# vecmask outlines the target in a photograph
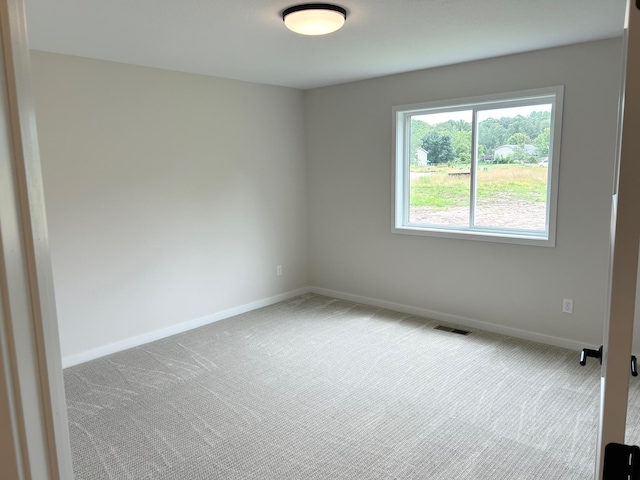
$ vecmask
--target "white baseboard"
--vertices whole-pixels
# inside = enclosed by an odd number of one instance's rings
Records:
[[[309,291],[313,293],[386,309],[428,318],[454,325],[462,326],[513,337],[577,351],[582,350],[586,345],[573,340],[541,334],[506,326],[499,325],[473,319],[401,304],[361,296],[312,286]]]
[[[313,293],[419,316],[428,318],[454,325],[472,328],[578,351],[586,346],[573,340],[551,336],[454,315],[348,293],[313,286],[299,289],[239,306],[203,317],[144,334],[129,338],[78,354],[62,357],[62,367],[66,368],[124,350],[158,340],[221,320],[267,306],[308,293]]]
[[[129,338],[78,354],[67,356],[62,358],[62,367],[66,368],[124,350],[158,340],[215,322],[260,308],[264,307],[308,293],[312,290],[308,287],[306,287],[249,303],[196,319],[144,334]]]

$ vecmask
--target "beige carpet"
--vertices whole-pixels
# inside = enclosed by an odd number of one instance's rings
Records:
[[[433,321],[311,294],[64,370],[76,480],[127,479],[209,480],[214,479],[542,479],[583,480],[592,478],[599,405],[599,369],[596,361],[580,368],[576,352],[476,331],[467,336],[436,330]]]

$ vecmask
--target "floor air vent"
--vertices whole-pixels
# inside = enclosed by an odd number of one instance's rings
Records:
[[[444,331],[458,334],[463,335],[467,335],[471,332],[455,328],[442,325],[439,325],[435,327],[435,329]]]

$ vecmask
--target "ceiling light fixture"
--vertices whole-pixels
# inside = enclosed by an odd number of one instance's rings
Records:
[[[297,33],[305,35],[322,35],[334,32],[339,29],[344,25],[347,13],[345,9],[339,6],[328,4],[316,3],[314,4],[305,4],[290,7],[284,10],[282,15],[285,25],[291,30]]]

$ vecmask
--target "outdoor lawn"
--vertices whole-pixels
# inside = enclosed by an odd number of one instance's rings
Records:
[[[546,202],[548,169],[535,164],[498,164],[484,165],[480,164],[478,168],[477,177],[477,203],[481,204],[521,202],[533,203]],[[470,197],[470,178],[468,165],[445,166],[411,167],[410,207],[429,207],[441,209],[456,207],[468,206]]]

